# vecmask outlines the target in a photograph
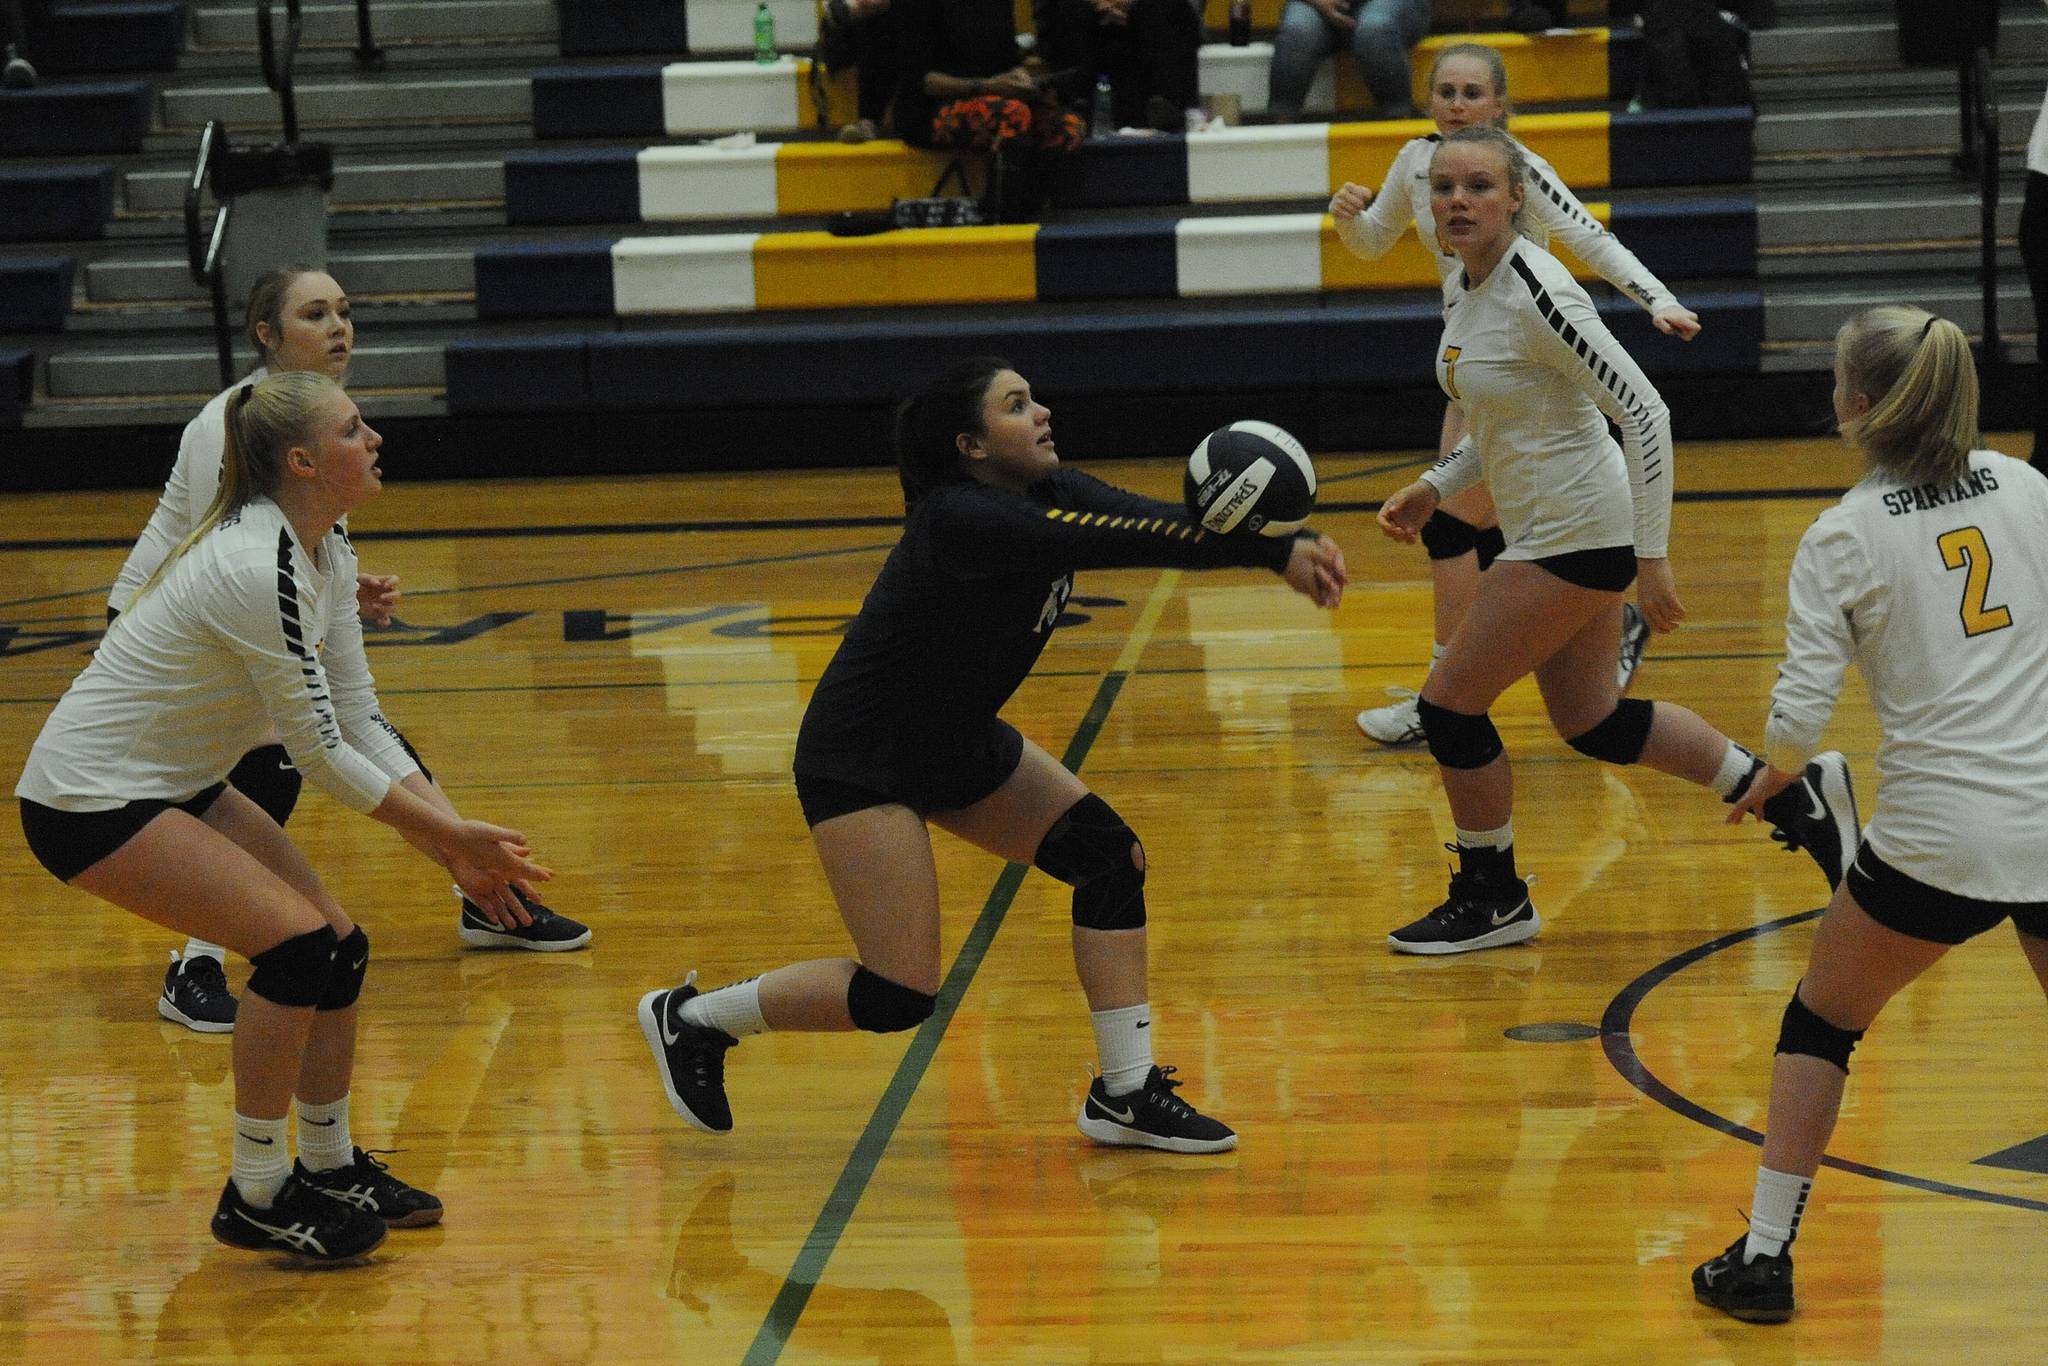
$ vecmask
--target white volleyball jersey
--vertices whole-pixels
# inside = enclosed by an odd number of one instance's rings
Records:
[[[248,750],[265,741],[272,725],[299,772],[352,808],[366,813],[383,801],[392,782],[419,770],[380,712],[367,663],[355,596],[356,556],[342,528],[334,528],[308,553],[275,503],[266,498],[252,502],[203,537],[113,623],[87,667],[66,691],[32,748],[16,794],[61,811],[108,810],[138,799],[184,800],[224,777]]]
[[[181,437],[177,459],[152,514],[123,565],[109,594],[109,607],[123,613],[142,586],[183,540],[197,528],[219,489],[224,460],[226,403],[240,383],[214,396],[186,426]],[[241,384],[253,383],[267,376],[267,369],[257,368]]]
[[[1670,416],[1658,393],[1598,317],[1586,293],[1555,258],[1525,238],[1516,237],[1489,276],[1475,287],[1460,272],[1445,289],[1445,329],[1435,362],[1440,387],[1465,410],[1468,433],[1454,450],[1423,475],[1446,498],[1484,478],[1495,500],[1507,546],[1501,558],[1527,560],[1580,550],[1633,545],[1639,558],[1666,557],[1672,493]],[[1617,447],[1602,415],[1612,418],[1625,438]]]
[[[1766,755],[1782,771],[1797,771],[1818,747],[1851,660],[1860,668],[1885,735],[1877,759],[1882,788],[1867,838],[1878,857],[1911,877],[1958,895],[1996,901],[2048,901],[2048,844],[2041,829],[2048,812],[2048,481],[2022,461],[1986,450],[1970,454],[1966,476],[1950,484],[1901,487],[1873,473],[1818,518],[1802,539],[1790,574],[1786,656],[1772,695]]]
[[[1616,288],[1650,312],[1677,302],[1670,290],[1590,214],[1545,159],[1523,145],[1527,166],[1524,230],[1540,247],[1558,239]],[[1409,141],[1397,155],[1383,187],[1365,211],[1352,220],[1335,224],[1340,239],[1356,256],[1374,261],[1391,249],[1411,222],[1446,283],[1459,269],[1458,257],[1439,238],[1430,203],[1429,163],[1443,136],[1434,133]]]

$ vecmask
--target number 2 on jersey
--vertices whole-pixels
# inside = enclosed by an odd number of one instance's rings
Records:
[[[1983,533],[1979,527],[1969,526],[1943,533],[1936,541],[1947,570],[1967,569],[1959,615],[1967,637],[1973,637],[2003,629],[2012,625],[2012,615],[2008,606],[1985,607],[1993,558]]]

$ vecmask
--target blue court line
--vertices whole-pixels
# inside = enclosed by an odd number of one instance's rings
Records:
[[[1650,991],[1682,970],[1728,948],[1820,917],[1824,911],[1814,909],[1727,934],[1688,950],[1646,971],[1622,990],[1607,1006],[1601,1025],[1603,1048],[1610,1062],[1627,1082],[1641,1093],[1683,1117],[1758,1147],[1765,1137],[1682,1096],[1650,1072],[1635,1051],[1630,1031],[1633,1014]],[[1931,1193],[2018,1209],[2048,1213],[2048,1202],[1932,1180],[1825,1155],[1822,1166]]]

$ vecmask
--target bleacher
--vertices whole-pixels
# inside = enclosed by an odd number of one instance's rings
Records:
[[[428,469],[467,470],[496,416],[547,413],[560,469],[872,461],[882,414],[911,377],[962,347],[1004,350],[1099,437],[1078,447],[1128,453],[1177,449],[1212,416],[1258,408],[1320,446],[1402,444],[1433,428],[1434,269],[1412,239],[1379,263],[1358,262],[1337,243],[1322,205],[1338,180],[1379,182],[1399,145],[1428,125],[1355,120],[1366,101],[1345,61],[1320,83],[1335,121],[1091,140],[1060,181],[1043,223],[832,236],[826,219],[928,193],[948,160],[887,140],[851,147],[825,137],[852,108],[846,81],[812,82],[805,55],[766,65],[732,57],[751,47],[753,0],[594,0],[560,8],[527,0],[397,0],[372,6],[390,60],[380,73],[354,69],[354,5],[309,5],[296,94],[302,136],[336,144],[332,268],[358,303],[359,347],[350,385],[373,418],[436,437]],[[242,139],[275,137],[277,102],[256,74],[251,5],[200,0],[163,68],[144,76],[48,72],[40,90],[0,93],[0,420],[26,429],[0,446],[94,452],[109,478],[153,478],[169,455],[163,438],[217,386],[204,296],[187,275],[177,211],[199,126],[217,117]],[[1518,135],[1552,161],[1593,210],[1709,320],[1701,341],[1682,347],[1596,281],[1591,291],[1654,377],[1755,376],[1763,343],[1749,109],[1626,113],[1640,43],[1590,10],[1585,28],[1535,36],[1485,30],[1501,5],[1475,0],[1414,55],[1419,88],[1442,42],[1495,45],[1509,62]],[[1202,86],[1260,110],[1269,44],[1204,49]],[[815,34],[812,0],[773,0],[783,51],[806,49]],[[0,458],[0,486],[51,479]],[[621,451],[618,442],[666,432],[667,450]],[[705,137],[751,132],[752,147],[708,146]],[[1279,0],[1259,0],[1254,25],[1269,31]]]

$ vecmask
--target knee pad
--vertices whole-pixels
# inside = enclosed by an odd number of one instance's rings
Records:
[[[1457,517],[1439,510],[1432,513],[1420,532],[1420,537],[1429,558],[1433,560],[1454,559],[1475,549],[1482,534],[1479,529]]]
[[[1497,524],[1496,526],[1477,532],[1474,546],[1479,568],[1483,572],[1495,561],[1506,548],[1505,535]]]
[[[1619,765],[1632,764],[1639,761],[1654,719],[1654,704],[1647,700],[1623,698],[1607,717],[1586,731],[1567,739],[1567,745],[1592,758]]]
[[[1054,823],[1038,848],[1033,865],[1073,887],[1072,918],[1075,925],[1090,930],[1126,930],[1144,927],[1146,917],[1143,889],[1145,881],[1141,846],[1134,832],[1106,802],[1092,792],[1078,801]]]
[[[331,927],[324,924],[317,929],[292,937],[250,958],[253,970],[247,984],[247,990],[278,1005],[296,1008],[316,1006],[321,1000],[339,940]]]
[[[369,956],[369,940],[359,924],[349,935],[338,942],[329,975],[318,1004],[319,1010],[332,1011],[346,1009],[357,1002],[365,978]]]
[[[252,801],[281,827],[289,820],[302,787],[303,780],[282,745],[266,745],[246,753],[227,777],[230,784]]]
[[[1443,767],[1464,770],[1483,768],[1501,755],[1504,748],[1496,729],[1487,714],[1473,715],[1452,711],[1418,697],[1418,715],[1432,757]]]
[[[902,985],[869,970],[864,966],[858,966],[848,986],[847,1007],[855,1027],[866,1032],[891,1033],[915,1028],[932,1015],[937,998]]]
[[[1844,1030],[1821,1018],[1803,1003],[1796,989],[1782,1017],[1780,1036],[1775,1050],[1776,1054],[1800,1054],[1815,1057],[1834,1065],[1846,1073],[1849,1069],[1849,1060],[1854,1048],[1863,1036],[1863,1031]]]

